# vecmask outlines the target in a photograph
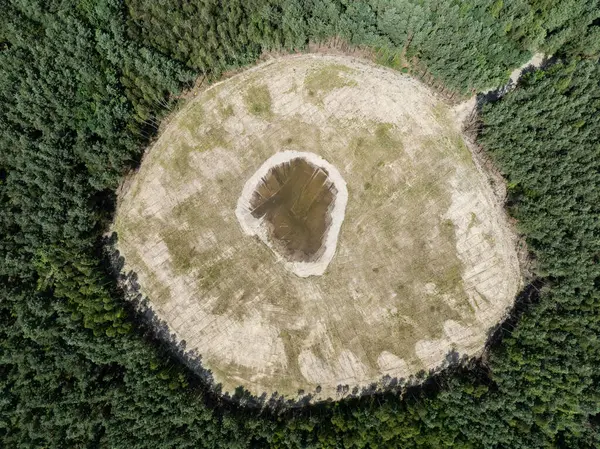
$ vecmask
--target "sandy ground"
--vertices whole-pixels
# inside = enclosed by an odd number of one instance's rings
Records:
[[[522,284],[515,236],[484,172],[476,165],[462,135],[459,116],[412,77],[344,56],[300,55],[270,61],[216,84],[188,103],[170,122],[120,199],[115,226],[127,268],[135,271],[156,312],[189,349],[196,349],[225,392],[241,385],[256,394],[277,392],[289,397],[318,390],[317,398],[339,397],[338,385],[366,386],[386,376],[404,378],[442,365],[451,351],[474,356],[482,350],[488,331],[506,314]],[[267,160],[281,151],[313,152],[336,168],[347,187],[347,203],[329,262],[321,276],[300,277],[289,271],[259,238],[248,235],[235,213],[247,182]]]

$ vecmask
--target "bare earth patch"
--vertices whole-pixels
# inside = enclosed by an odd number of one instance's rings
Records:
[[[441,365],[450,351],[476,356],[482,349],[489,330],[505,315],[521,285],[516,239],[484,173],[477,168],[463,138],[456,115],[416,80],[388,69],[342,56],[299,55],[270,61],[217,84],[189,102],[174,118],[148,153],[127,191],[122,194],[114,226],[127,267],[138,273],[143,292],[149,296],[155,311],[190,349],[196,349],[225,392],[241,385],[256,394],[276,392],[293,398],[300,390],[310,393],[321,387],[317,398],[336,397],[338,385],[365,386],[386,376],[403,378]],[[270,169],[287,161],[268,165],[260,178],[251,181],[269,159],[278,154],[313,154],[319,161],[306,160],[300,171],[291,175],[290,166],[279,166],[277,176],[303,179],[304,173],[328,163],[338,174],[326,167],[319,182],[309,187],[308,196],[299,195],[295,188],[277,195],[278,185],[262,190],[263,202],[253,195],[261,189],[260,179],[274,175]],[[318,274],[296,271],[289,264],[312,264],[325,261]],[[314,227],[303,227],[290,213],[291,209],[314,218]],[[320,206],[313,209],[310,196],[320,197]],[[294,238],[281,231],[292,226]]]

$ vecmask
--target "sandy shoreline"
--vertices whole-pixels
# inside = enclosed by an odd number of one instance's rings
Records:
[[[245,184],[237,204],[235,212],[239,222],[245,234],[249,236],[258,236],[273,252],[281,263],[290,271],[300,277],[317,276],[324,273],[335,254],[340,229],[343,221],[348,200],[348,192],[346,184],[338,169],[321,157],[313,153],[293,150],[286,150],[275,154],[265,161]],[[310,262],[291,262],[284,259],[275,249],[270,241],[267,230],[262,218],[256,218],[252,215],[249,205],[256,187],[267,174],[271,168],[297,158],[303,158],[314,165],[326,170],[337,191],[333,206],[330,212],[331,220],[323,246],[324,250],[317,260]]]

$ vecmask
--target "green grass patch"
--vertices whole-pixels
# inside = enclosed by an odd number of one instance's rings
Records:
[[[197,151],[206,151],[211,150],[217,147],[223,147],[227,146],[227,139],[228,133],[222,126],[218,125],[211,125],[203,134],[198,145],[194,148],[196,152]]]
[[[296,331],[289,329],[281,329],[279,336],[283,343],[287,361],[287,369],[294,375],[292,377],[297,380],[304,379],[298,362],[298,357],[300,353],[300,349],[302,348],[302,342],[308,337],[308,332],[300,330],[301,331]],[[321,355],[321,356],[325,361],[327,359]]]
[[[192,136],[195,136],[206,118],[206,114],[204,108],[200,102],[193,102],[190,106],[184,113],[180,114],[180,118],[177,123],[177,126],[181,129],[188,131]]]
[[[170,255],[170,259],[173,269],[176,274],[185,274],[190,271],[193,267],[198,265],[199,258],[198,260],[199,253],[193,245],[193,239],[191,239],[189,233],[184,231],[174,231],[171,229],[161,232],[160,236],[167,246]]]
[[[316,99],[317,101],[321,101],[323,96],[335,89],[337,89],[348,86],[356,86],[358,82],[346,76],[355,70],[343,65],[335,64],[316,69],[308,73],[304,81],[304,86],[309,97]]]
[[[477,216],[474,212],[470,212],[470,217],[467,229],[469,230],[480,223],[480,221]]]
[[[394,136],[392,132],[394,125],[390,123],[380,123],[376,126],[375,133],[375,139],[377,144],[381,149],[386,150],[391,150],[398,151],[403,149],[402,141]]]
[[[183,140],[178,145],[175,151],[171,154],[161,157],[160,165],[171,175],[181,180],[188,180],[190,176],[195,176],[195,170],[191,169],[191,155],[195,152],[203,152],[211,150],[218,147],[226,147],[228,143],[227,139],[228,135],[227,131],[220,125],[211,125],[208,129],[197,135],[196,144],[192,145]]]
[[[198,285],[204,289],[210,289],[215,283],[219,282],[220,276],[228,265],[226,260],[218,258],[218,255],[208,255],[212,257],[206,257],[199,253],[200,261],[201,264],[202,259],[210,260],[210,263],[202,265],[199,275],[199,280]]]
[[[266,85],[253,85],[247,89],[244,95],[244,101],[247,108],[250,113],[261,118],[266,119],[272,117],[272,98],[269,90]]]
[[[218,109],[221,119],[225,120],[229,118],[234,115],[234,109],[232,105],[230,104],[224,105],[226,104],[220,104]]]

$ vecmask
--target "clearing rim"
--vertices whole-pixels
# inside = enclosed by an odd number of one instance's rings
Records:
[[[240,385],[257,395],[276,392],[293,399],[300,390],[320,398],[335,397],[340,385],[365,386],[387,377],[404,378],[442,365],[450,351],[474,356],[482,350],[489,330],[505,316],[522,284],[514,233],[485,175],[474,162],[453,112],[422,84],[404,74],[342,56],[300,55],[269,61],[215,85],[197,96],[176,114],[146,156],[120,200],[114,226],[127,269],[137,273],[143,293],[147,295],[155,312],[190,350],[196,350],[224,391],[232,392]],[[235,214],[247,183],[268,159],[285,152],[313,153],[339,171],[346,194],[345,215],[332,213],[342,185],[328,180],[329,170],[310,191],[324,202],[315,209],[309,200],[301,209],[315,223],[310,232],[324,233],[321,239],[308,238],[287,253],[281,244],[287,234],[275,234],[273,216],[267,237],[253,238]],[[319,272],[298,273],[285,264],[313,262],[329,249],[331,255]],[[321,247],[330,236],[334,215],[338,217],[334,245]],[[301,170],[313,170],[316,165],[306,161]],[[265,221],[266,209],[252,218]],[[281,206],[290,198],[277,197]],[[289,166],[278,175],[289,176]],[[259,186],[255,182],[247,199]]]

